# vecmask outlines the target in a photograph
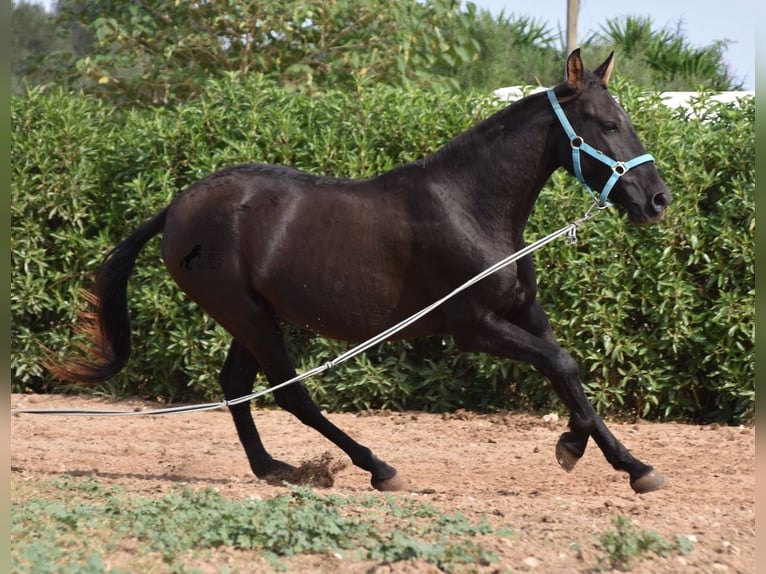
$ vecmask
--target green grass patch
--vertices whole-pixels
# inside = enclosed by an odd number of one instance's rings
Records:
[[[182,484],[160,497],[134,496],[117,487],[104,487],[94,479],[60,477],[44,485],[44,491],[12,503],[11,554],[13,572],[54,573],[86,573],[150,571],[193,572],[185,565],[205,558],[205,553],[216,549],[251,551],[268,561],[275,570],[288,569],[282,559],[301,554],[340,555],[347,561],[368,560],[391,562],[420,559],[448,572],[467,564],[490,564],[498,558],[481,546],[482,535],[509,536],[512,529],[492,526],[485,517],[474,523],[459,513],[446,513],[419,501],[391,495],[348,497],[318,493],[308,488],[293,487],[288,494],[264,500],[230,500],[209,488],[194,490]]]
[[[598,558],[598,565],[600,569],[615,569],[625,571],[631,571],[636,560],[642,560],[653,556],[666,557],[673,555],[689,555],[692,550],[692,543],[688,538],[681,536],[675,536],[671,542],[652,530],[640,530],[630,518],[618,515],[612,517],[613,528],[606,531],[598,539],[598,544],[603,553]]]

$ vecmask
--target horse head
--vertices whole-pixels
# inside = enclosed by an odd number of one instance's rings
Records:
[[[601,206],[613,203],[625,209],[630,221],[637,224],[651,223],[660,220],[671,199],[669,190],[655,167],[654,158],[647,153],[624,110],[608,91],[607,87],[614,63],[614,52],[593,72],[584,69],[578,48],[567,59],[567,80],[547,93],[563,131],[556,130],[556,144],[561,164],[591,190],[597,190],[594,195]]]

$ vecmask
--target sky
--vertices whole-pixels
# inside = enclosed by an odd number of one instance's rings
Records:
[[[729,46],[723,55],[735,78],[743,84],[744,89],[753,90],[755,85],[756,22],[760,11],[753,0],[728,0],[718,3],[708,3],[697,0],[642,0],[635,2],[625,2],[618,0],[580,0],[578,24],[578,36],[581,41],[597,31],[608,19],[627,16],[649,16],[658,30],[669,26],[674,31],[680,21],[685,37],[692,46],[708,46],[718,40],[729,40]],[[554,32],[562,31],[565,35],[567,16],[567,0],[471,0],[477,7],[486,9],[496,16],[502,11],[507,15],[531,17],[546,24]],[[615,66],[619,67],[619,54],[616,54]],[[587,53],[583,53],[584,61],[588,62]]]

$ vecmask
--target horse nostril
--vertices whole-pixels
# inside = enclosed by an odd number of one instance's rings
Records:
[[[664,192],[662,192],[653,196],[652,201],[653,207],[659,211],[663,210],[667,207],[670,202],[670,195]]]

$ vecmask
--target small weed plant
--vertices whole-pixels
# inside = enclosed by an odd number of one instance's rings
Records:
[[[666,557],[673,554],[686,555],[690,554],[692,550],[692,543],[687,537],[677,536],[670,542],[652,530],[639,530],[630,518],[618,515],[612,518],[613,528],[605,532],[598,538],[598,542],[605,555],[598,557],[598,569],[615,569],[623,571],[630,571],[635,560],[646,558],[653,554],[662,557]]]

